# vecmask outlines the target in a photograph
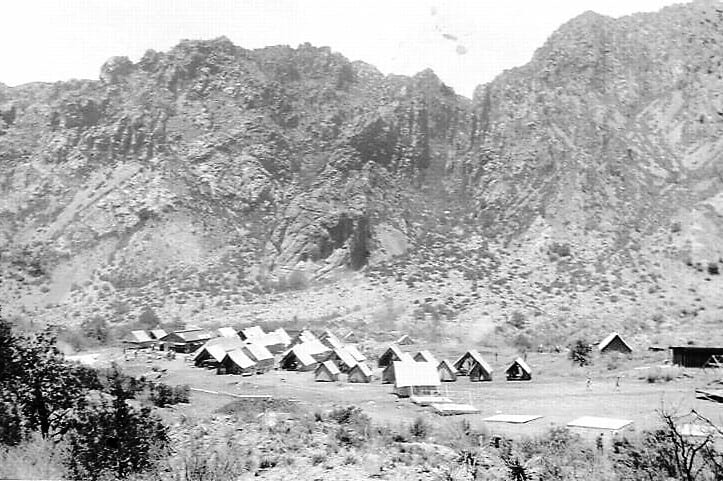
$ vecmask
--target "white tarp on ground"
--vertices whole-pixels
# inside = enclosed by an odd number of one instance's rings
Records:
[[[433,404],[452,403],[451,399],[445,397],[435,396],[411,396],[410,399],[412,403],[422,406],[428,406]]]
[[[566,425],[569,427],[574,427],[598,429],[619,430],[633,423],[633,420],[588,416],[584,416],[571,421]]]
[[[491,416],[483,419],[484,421],[489,422],[501,422],[519,424],[526,423],[543,417],[539,415],[513,415],[499,414],[497,415]]]
[[[479,413],[479,410],[472,405],[466,404],[444,403],[446,404],[432,404],[431,406],[434,410],[436,412],[441,415],[473,414]]]

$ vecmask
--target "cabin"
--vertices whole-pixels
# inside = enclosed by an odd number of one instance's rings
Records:
[[[505,371],[507,381],[529,381],[532,379],[531,374],[531,370],[528,364],[522,358],[518,357],[513,362]]]
[[[351,354],[343,346],[342,348],[338,348],[333,351],[329,358],[329,360],[335,363],[342,373],[346,373],[353,367],[358,363]]]
[[[490,365],[486,362],[478,351],[474,350],[469,350],[454,363],[454,367],[457,372],[462,375],[469,375],[470,381],[491,381],[493,371]]]
[[[257,372],[266,372],[274,368],[274,356],[265,346],[251,342],[245,342],[239,349],[256,364]]]
[[[348,371],[347,378],[348,382],[353,383],[370,383],[373,379],[373,374],[371,369],[363,362],[359,362],[353,367]]]
[[[604,340],[599,343],[598,348],[601,354],[613,352],[617,352],[625,354],[630,354],[633,350],[631,346],[615,331],[607,336]]]
[[[455,382],[457,379],[456,371],[452,363],[445,359],[438,364],[437,368],[440,380],[440,381],[445,382]]]
[[[143,330],[135,330],[130,332],[130,335],[128,339],[124,341],[126,344],[130,344],[130,347],[135,348],[149,348],[155,344],[155,341],[150,337],[149,333]]]
[[[673,364],[685,367],[698,368],[708,367],[709,365],[714,364],[716,359],[723,358],[723,347],[686,346],[672,346]]]
[[[395,343],[398,345],[411,345],[415,344],[414,340],[408,335],[404,333]]]
[[[420,351],[413,356],[414,361],[419,362],[430,362],[436,365],[440,364],[439,363],[431,352],[427,350]]]
[[[392,362],[397,361],[402,361],[404,357],[404,353],[399,346],[395,344],[391,344],[388,348],[379,358],[378,363],[378,367],[385,367],[390,366]]]
[[[234,328],[230,327],[222,327],[217,329],[218,335],[221,337],[234,338],[239,337],[237,332]]]
[[[309,371],[313,370],[317,367],[318,363],[312,356],[303,349],[302,345],[296,345],[284,355],[282,357],[279,363],[280,368],[286,370]]]
[[[224,357],[219,364],[217,371],[217,374],[234,374],[249,375],[257,371],[255,363],[239,349],[237,349],[226,352]]]
[[[439,394],[440,380],[438,374],[436,365],[424,362],[402,362],[396,361],[392,364],[394,372],[394,393],[400,397],[408,397],[416,395],[426,396]]]
[[[190,328],[169,333],[160,340],[167,349],[182,353],[191,353],[196,350],[209,340],[212,336],[209,332],[199,328]]]
[[[318,364],[315,370],[315,382],[337,382],[339,378],[340,371],[334,363],[330,361],[326,361]]]

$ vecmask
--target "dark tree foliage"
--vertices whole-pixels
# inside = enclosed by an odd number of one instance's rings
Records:
[[[589,343],[581,339],[576,341],[574,345],[570,348],[569,357],[572,362],[582,367],[591,364],[591,358],[592,348]]]
[[[159,419],[152,414],[149,408],[135,409],[126,401],[134,395],[124,387],[123,377],[117,376],[111,379],[112,402],[103,397],[99,402],[80,411],[68,437],[69,455],[66,464],[72,479],[97,479],[109,476],[123,479],[133,474],[146,471],[154,467],[157,460],[166,451],[169,441],[167,429]]]

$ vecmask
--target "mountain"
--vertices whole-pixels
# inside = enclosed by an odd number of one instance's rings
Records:
[[[477,90],[472,101],[457,95],[429,70],[410,77],[380,74],[374,67],[310,45],[246,50],[223,38],[210,41],[184,41],[167,53],[148,51],[137,64],[118,56],[103,64],[99,80],[0,87],[0,141],[2,298],[7,309],[78,322],[92,315],[130,322],[147,306],[179,320],[316,319],[356,322],[386,330],[405,325],[429,334],[457,325],[482,333],[497,325],[514,333],[560,331],[600,326],[643,332],[649,327],[720,319],[718,266],[723,258],[723,70],[721,53],[723,9],[718,2],[697,2],[615,19],[588,12],[561,26],[524,66],[507,71]]]

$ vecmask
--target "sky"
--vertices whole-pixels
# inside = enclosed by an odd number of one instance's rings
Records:
[[[442,80],[463,95],[471,96],[475,86],[489,81],[504,70],[527,63],[537,48],[563,23],[588,10],[615,17],[642,11],[654,11],[679,1],[649,0],[355,0],[23,0],[3,2],[0,35],[0,82],[12,86],[33,81],[54,81],[75,78],[97,79],[100,67],[111,56],[124,55],[136,62],[147,49],[167,50],[183,39],[208,39],[224,36],[245,49],[282,44],[294,47],[305,42],[318,46],[328,46],[352,60],[364,60],[384,72],[409,75],[431,67]]]

